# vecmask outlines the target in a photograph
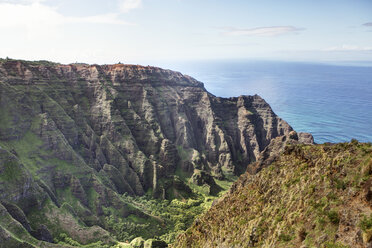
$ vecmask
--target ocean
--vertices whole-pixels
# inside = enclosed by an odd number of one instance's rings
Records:
[[[350,66],[293,62],[247,61],[191,61],[180,63],[164,63],[159,66],[187,74],[204,83],[206,89],[216,96],[227,97],[258,94],[270,104],[275,113],[288,122],[297,132],[309,132],[313,134],[316,143],[349,141],[353,138],[363,142],[372,142],[372,66]]]

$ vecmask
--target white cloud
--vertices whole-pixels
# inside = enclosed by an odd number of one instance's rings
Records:
[[[0,2],[0,28],[13,28],[18,27],[30,29],[32,30],[53,27],[70,23],[85,23],[104,24],[127,25],[131,24],[119,19],[119,14],[111,13],[100,15],[81,17],[75,17],[65,16],[59,13],[56,8],[50,7],[41,3],[41,0],[28,0],[27,2],[14,4],[7,2]]]
[[[66,22],[83,23],[103,24],[125,25],[135,25],[132,23],[126,22],[119,19],[119,15],[115,13],[109,13],[107,14],[99,15],[83,17],[66,17]]]
[[[120,11],[124,13],[126,13],[134,9],[140,8],[142,5],[142,0],[120,0],[119,5]]]
[[[0,3],[9,3],[16,4],[23,3],[23,4],[38,3],[44,2],[47,0],[0,0]]]
[[[364,23],[363,26],[372,27],[372,22],[367,22],[369,23]]]
[[[323,51],[334,52],[339,52],[346,51],[344,52],[353,51],[372,51],[372,47],[370,46],[364,46],[364,47],[353,45],[347,45],[343,44],[345,45],[331,47],[323,49]]]
[[[247,29],[229,27],[221,28],[225,30],[224,34],[226,35],[235,36],[276,36],[286,34],[295,33],[304,29],[300,28],[299,28],[291,26],[272,26],[268,27],[259,27]]]

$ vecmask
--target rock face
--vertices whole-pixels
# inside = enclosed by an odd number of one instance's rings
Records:
[[[372,207],[370,199],[372,176],[372,145],[354,142],[349,143],[314,145],[299,145],[293,132],[291,138],[286,141],[287,145],[281,155],[268,156],[266,160],[270,161],[270,166],[256,174],[244,173],[231,188],[229,193],[212,207],[206,214],[195,221],[192,227],[179,237],[174,247],[324,247],[372,247]],[[263,163],[262,159],[256,163]]]
[[[117,190],[141,195],[150,188],[159,189],[158,180],[174,173],[180,161],[187,161],[192,158],[192,167],[209,172],[216,172],[217,176],[223,176],[223,171],[230,171],[236,174],[244,172],[246,168],[270,142],[273,138],[287,134],[292,130],[288,124],[275,115],[268,104],[258,96],[243,96],[228,99],[215,97],[205,90],[202,83],[182,74],[158,68],[127,65],[64,65],[45,63],[36,64],[22,61],[5,61],[0,64],[0,84],[2,125],[0,127],[0,138],[4,143],[23,139],[28,135],[37,136],[41,148],[53,154],[47,156],[92,168],[97,172],[105,173],[112,179],[114,185],[121,184]],[[77,191],[79,187],[75,179],[71,179]],[[44,166],[41,170],[47,170]]]
[[[79,236],[79,221],[90,227],[104,226],[105,221],[100,216],[107,214],[107,208],[113,208],[123,217],[139,213],[122,201],[118,194],[126,194],[140,196],[150,191],[154,197],[169,198],[168,192],[181,191],[190,192],[182,182],[192,177],[195,182],[208,184],[212,189],[215,185],[213,178],[224,179],[227,174],[239,175],[245,171],[250,163],[256,161],[260,153],[266,149],[274,138],[288,136],[293,129],[275,114],[264,100],[257,95],[228,98],[216,97],[206,91],[202,83],[180,73],[149,66],[123,65],[96,65],[76,64],[64,65],[47,62],[31,62],[12,60],[0,60],[0,162],[0,173],[7,172],[0,182],[1,199],[19,207],[27,217],[36,217],[33,208],[43,209],[48,203],[57,212],[64,207],[65,232],[83,244],[88,242],[86,233]],[[44,227],[52,227],[51,223],[42,222],[43,226],[30,226],[35,230],[39,230],[39,236],[50,238]],[[79,218],[75,234],[68,226],[73,222],[66,221],[66,213],[73,219]],[[17,215],[24,226],[28,229],[27,218]],[[311,142],[311,136],[304,135],[303,140]],[[105,237],[105,231],[96,231]],[[52,235],[59,233],[51,228]],[[180,180],[176,175],[183,175]],[[73,208],[63,203],[68,202]]]

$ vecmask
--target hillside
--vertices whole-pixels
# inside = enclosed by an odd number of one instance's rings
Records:
[[[94,243],[98,247],[115,244],[116,240],[125,241],[140,236],[146,239],[157,237],[167,242],[171,241],[191,224],[194,218],[210,206],[212,201],[228,188],[234,179],[246,170],[253,172],[260,170],[261,166],[249,167],[270,144],[275,137],[288,137],[293,128],[275,114],[264,100],[257,95],[228,98],[216,97],[206,91],[202,83],[180,73],[149,66],[127,65],[98,65],[76,64],[65,65],[44,61],[33,62],[7,59],[0,61],[0,206],[2,217],[0,221],[0,234],[1,246],[8,247],[21,243],[36,246],[53,247],[57,244],[80,246]],[[298,134],[301,142],[312,142],[312,135]]]
[[[307,247],[349,248],[360,247],[372,247],[372,145],[361,143],[354,140],[350,143],[309,145],[288,144],[282,154],[274,159],[270,166],[261,170],[258,174],[244,173],[232,187],[229,193],[217,203],[204,215],[195,221],[192,227],[179,237],[174,247]]]

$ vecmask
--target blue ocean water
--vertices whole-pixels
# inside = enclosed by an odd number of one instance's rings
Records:
[[[204,83],[207,90],[217,96],[226,97],[257,94],[264,98],[271,106],[275,113],[285,120],[297,131],[308,132],[312,133],[316,143],[349,141],[353,138],[365,142],[372,142],[372,66],[350,66],[289,62],[247,61],[203,61],[191,62],[165,64],[161,66],[187,74]]]

